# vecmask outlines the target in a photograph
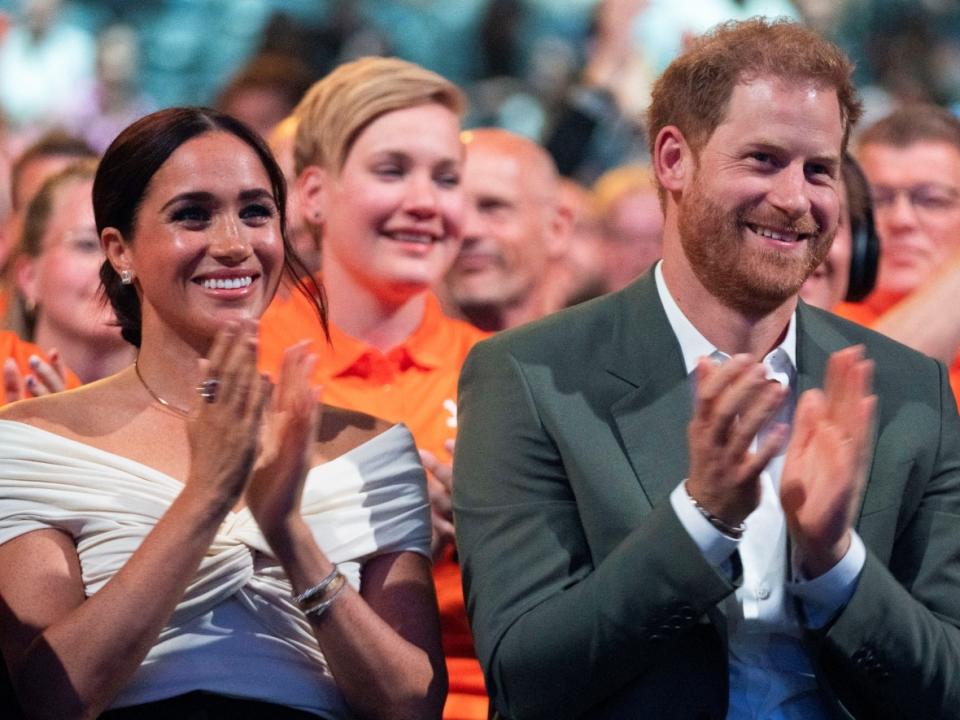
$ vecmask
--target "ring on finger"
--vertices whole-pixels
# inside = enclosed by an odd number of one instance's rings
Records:
[[[208,403],[215,403],[219,381],[213,377],[207,377],[200,382],[197,387],[197,391],[202,399]]]

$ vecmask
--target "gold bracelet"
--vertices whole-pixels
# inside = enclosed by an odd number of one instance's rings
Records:
[[[343,575],[338,573],[337,577],[331,582],[323,598],[307,607],[301,607],[302,611],[307,618],[312,617],[317,620],[324,614],[335,601],[346,585],[346,579]]]

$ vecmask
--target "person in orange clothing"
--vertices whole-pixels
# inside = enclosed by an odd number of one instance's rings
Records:
[[[449,720],[484,720],[489,706],[464,609],[459,570],[454,560],[449,490],[452,443],[456,433],[456,385],[461,364],[471,346],[487,334],[444,315],[431,291],[451,265],[460,247],[464,200],[460,182],[463,154],[459,128],[464,102],[461,91],[450,82],[411,63],[395,59],[367,58],[343,65],[314,85],[294,112],[297,120],[294,154],[301,211],[312,225],[321,227],[321,267],[329,309],[329,340],[296,291],[274,301],[260,321],[260,368],[271,373],[277,369],[283,349],[304,338],[315,339],[319,358],[313,380],[324,388],[324,401],[408,424],[429,472],[435,536],[435,581],[439,598],[450,689],[443,716]]]
[[[3,369],[3,392],[0,396],[0,405],[29,397],[35,397],[62,390],[79,387],[82,383],[73,372],[64,367],[58,353],[53,351],[46,355],[38,346],[20,339],[17,335],[4,329],[0,334],[0,359]]]
[[[876,290],[861,303],[843,303],[834,310],[843,317],[868,326],[944,362],[950,370],[950,383],[956,397],[960,399],[960,315],[950,311],[960,290],[960,121],[945,109],[930,104],[901,108],[865,130],[860,136],[857,156],[870,183],[881,250]]]

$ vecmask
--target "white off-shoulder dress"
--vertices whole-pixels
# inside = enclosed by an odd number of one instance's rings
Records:
[[[291,586],[247,509],[228,514],[179,604],[134,677],[110,707],[134,706],[199,689],[286,705],[329,718],[351,717],[308,624],[291,600]],[[37,529],[57,528],[74,537],[86,593],[92,596],[122,567],[184,487],[182,482],[143,464],[23,423],[0,419],[0,544]],[[410,433],[403,425],[397,425],[330,462],[311,468],[306,480],[301,510],[320,547],[358,589],[363,562],[379,554],[410,551],[429,556],[431,528],[424,473]]]

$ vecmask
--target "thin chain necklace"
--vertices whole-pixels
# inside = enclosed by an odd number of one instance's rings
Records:
[[[135,361],[135,372],[141,384],[151,397],[158,403],[165,408],[179,415],[184,417],[189,415],[189,411],[179,407],[167,401],[152,390],[145,380],[141,373],[139,366],[139,357]]]

